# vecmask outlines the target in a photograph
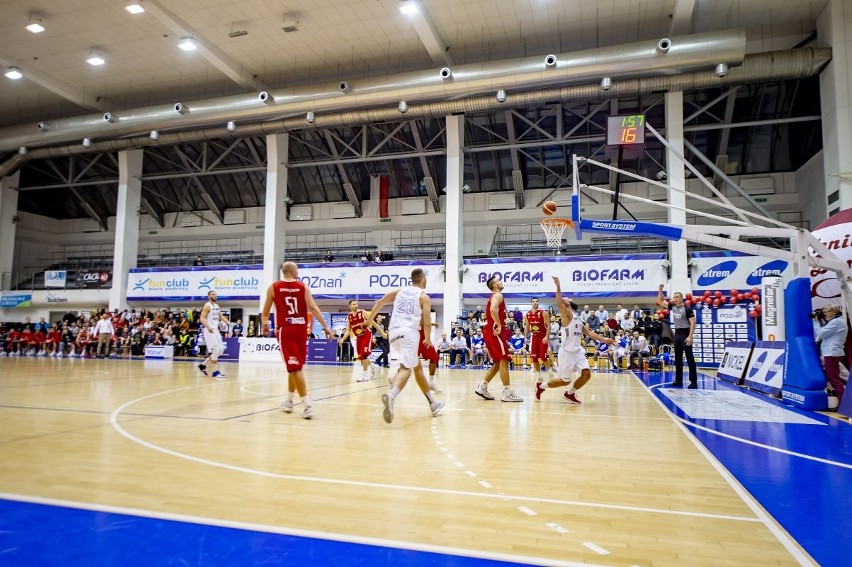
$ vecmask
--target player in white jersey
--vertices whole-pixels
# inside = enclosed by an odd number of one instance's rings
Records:
[[[591,373],[582,342],[582,336],[586,335],[594,340],[604,342],[611,345],[615,342],[592,331],[588,327],[575,313],[578,307],[574,302],[562,297],[559,277],[553,276],[556,289],[556,302],[561,318],[562,328],[561,332],[562,336],[558,354],[557,378],[544,382],[536,382],[536,388],[535,395],[537,400],[541,400],[541,395],[546,389],[570,385],[573,379],[573,372],[580,372],[580,377],[562,396],[570,403],[576,405],[582,403],[576,397],[576,393],[591,377]]]
[[[393,302],[393,309],[389,329],[390,345],[397,353],[400,366],[395,375],[391,380],[391,390],[382,396],[384,406],[383,417],[387,423],[392,423],[394,415],[394,401],[404,387],[413,371],[417,383],[430,405],[430,409],[433,416],[438,414],[444,405],[444,401],[438,402],[432,396],[429,384],[425,376],[419,359],[420,331],[424,331],[423,345],[427,347],[431,346],[431,300],[425,292],[426,282],[426,273],[418,267],[411,274],[412,285],[401,288],[385,295],[373,307],[368,318],[362,324],[365,328],[371,324],[381,308]]]
[[[208,357],[197,367],[204,375],[208,375],[207,368],[207,364],[210,363],[213,377],[221,379],[225,378],[225,374],[218,370],[218,358],[224,351],[224,346],[222,336],[219,332],[219,325],[220,321],[229,323],[227,317],[221,313],[220,308],[217,302],[217,293],[211,290],[208,294],[208,301],[204,306],[201,312],[200,317],[205,343],[207,347]]]

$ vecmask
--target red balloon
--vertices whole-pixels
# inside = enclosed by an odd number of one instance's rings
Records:
[[[721,291],[715,291],[715,293],[713,295],[717,298],[721,298],[723,295]]]
[[[752,299],[752,295],[751,292],[746,292],[740,296],[747,300],[751,300]]]
[[[711,291],[708,290],[703,293],[703,297],[705,297],[706,298],[711,296]]]
[[[719,298],[715,298],[712,303],[713,307],[718,307],[721,305],[721,301]]]
[[[730,291],[730,295],[733,297],[735,297],[739,295],[740,293],[737,289],[733,289]]]
[[[692,303],[693,304],[691,300],[688,299],[684,301],[684,304],[688,307],[692,307]]]
[[[756,305],[755,305],[754,309],[759,315],[762,311],[762,305],[758,304]]]
[[[691,293],[687,293],[685,296],[685,299],[691,301],[693,299],[693,295]]]
[[[758,312],[755,310],[750,310],[749,313],[748,313],[750,317],[755,318],[758,316]]]
[[[667,309],[663,309],[661,313],[662,317],[667,318],[669,315],[669,310]]]
[[[759,295],[760,291],[760,289],[756,287],[753,287],[751,291],[752,295]]]
[[[704,303],[707,305],[711,305],[713,301],[713,298],[709,296],[707,296],[706,298],[705,296]]]
[[[728,302],[728,298],[724,297],[719,298],[721,304],[726,304]]]
[[[736,304],[739,300],[739,296],[732,296],[729,301],[731,305],[732,304]]]

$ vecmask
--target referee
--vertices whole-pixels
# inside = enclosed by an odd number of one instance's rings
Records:
[[[682,292],[673,292],[674,305],[670,304],[664,297],[664,284],[659,284],[657,304],[666,309],[670,309],[672,315],[674,335],[673,339],[675,355],[675,381],[668,386],[673,387],[683,387],[683,355],[685,350],[689,371],[689,384],[688,389],[697,389],[697,370],[692,347],[695,327],[695,317],[693,309],[684,305]]]

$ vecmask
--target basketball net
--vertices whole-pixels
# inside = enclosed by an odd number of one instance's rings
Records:
[[[547,246],[558,250],[561,245],[562,238],[566,228],[571,227],[573,228],[573,222],[567,219],[547,217],[541,220],[540,224],[545,234],[547,241]]]

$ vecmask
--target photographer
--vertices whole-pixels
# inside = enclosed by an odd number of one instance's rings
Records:
[[[824,360],[824,368],[829,383],[834,390],[839,402],[844,394],[844,384],[840,377],[840,363],[844,356],[844,346],[847,335],[847,326],[840,307],[834,304],[827,304],[820,310],[813,312],[815,337],[820,346],[820,351]]]

